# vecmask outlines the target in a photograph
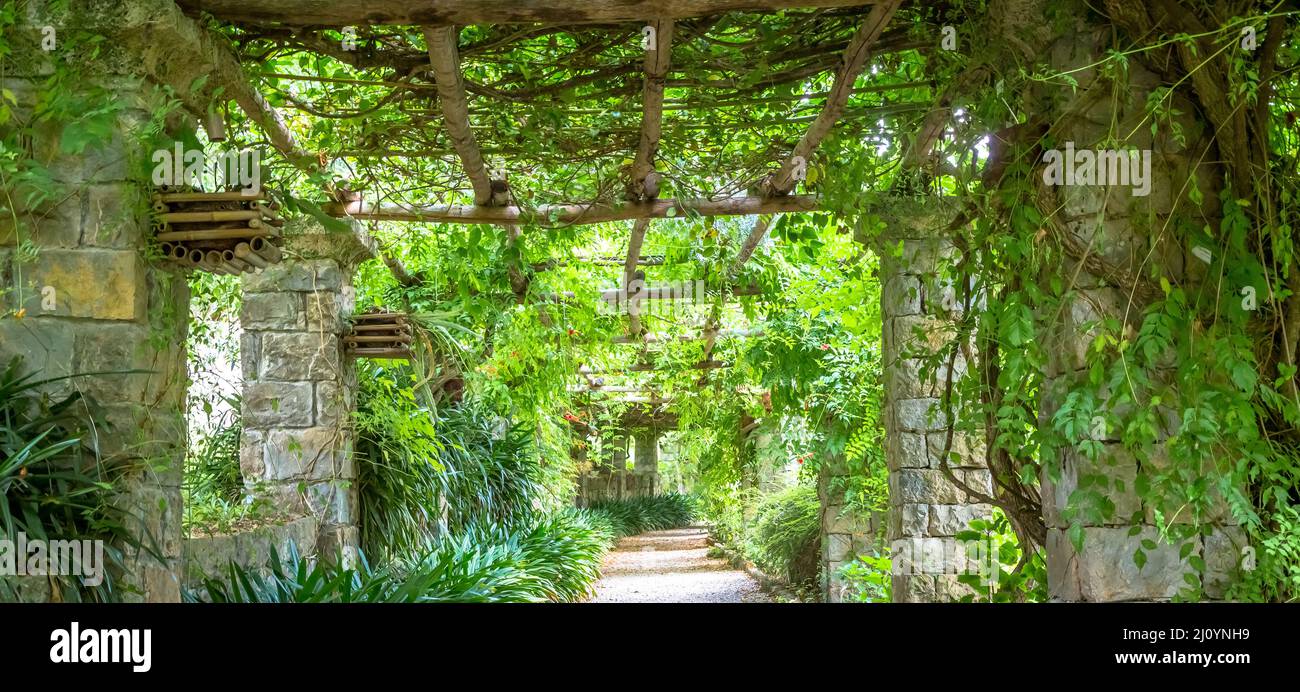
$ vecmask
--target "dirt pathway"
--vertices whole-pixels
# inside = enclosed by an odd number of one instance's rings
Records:
[[[768,595],[760,590],[758,583],[742,570],[734,569],[725,559],[709,557],[708,531],[700,526],[679,529],[649,532],[621,539],[605,560],[602,577],[596,585],[596,595],[588,602],[605,603],[729,603],[770,602]]]

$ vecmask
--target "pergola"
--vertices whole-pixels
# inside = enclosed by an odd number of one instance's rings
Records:
[[[192,73],[163,60],[145,66],[155,80],[189,95],[184,104],[206,124],[210,138],[221,138],[224,129],[210,106],[217,97],[233,99],[289,163],[323,184],[328,199],[320,205],[330,215],[361,220],[455,224],[492,224],[504,227],[509,244],[522,244],[525,226],[538,229],[631,220],[623,266],[622,290],[640,299],[657,299],[655,288],[637,297],[632,286],[646,235],[654,219],[745,215],[758,218],[727,266],[721,285],[731,286],[768,232],[775,214],[818,211],[818,196],[794,193],[821,143],[845,114],[855,83],[874,54],[920,46],[901,35],[884,33],[902,0],[888,0],[865,7],[855,0],[708,0],[697,2],[642,0],[623,2],[528,0],[505,2],[444,1],[433,6],[392,0],[370,3],[310,0],[265,1],[181,0],[177,4],[189,14],[203,13],[237,24],[252,36],[265,37],[363,67],[389,67],[394,78],[365,83],[394,85],[393,95],[436,93],[436,119],[470,189],[459,192],[473,204],[398,204],[367,199],[340,186],[330,173],[326,159],[353,154],[380,158],[447,153],[368,151],[311,153],[305,150],[281,113],[255,85],[255,81],[225,39],[181,17],[157,30],[174,34],[175,44],[199,47],[213,77],[191,94]],[[550,32],[576,32],[622,26],[642,37],[642,63],[606,69],[641,74],[641,104],[636,146],[617,192],[589,200],[539,204],[516,197],[506,171],[490,167],[476,129],[470,98],[499,95],[500,89],[468,82],[463,75],[462,51],[482,51],[483,45],[461,47],[459,25],[512,25],[495,44]],[[773,12],[797,9],[842,14],[856,22],[856,28],[841,49],[839,40],[808,46],[799,68],[770,78],[800,81],[833,68],[833,84],[827,92],[800,96],[800,102],[821,101],[820,108],[794,144],[774,140],[770,149],[782,152],[761,178],[744,185],[749,194],[670,199],[658,197],[665,172],[658,167],[664,111],[685,105],[664,100],[673,67],[674,38],[686,22],[696,36],[703,36],[719,12]],[[422,59],[417,45],[386,38],[378,50],[342,51],[321,33],[333,29],[373,31],[385,25],[419,25],[425,45]],[[721,326],[721,307],[718,303],[699,334],[704,343],[703,365],[710,363]],[[402,285],[417,285],[422,279],[406,269],[394,254],[370,244]],[[522,265],[509,266],[510,287],[521,301],[528,290],[529,276]],[[628,316],[627,341],[640,341],[645,331],[637,314]],[[883,118],[891,108],[865,114]]]

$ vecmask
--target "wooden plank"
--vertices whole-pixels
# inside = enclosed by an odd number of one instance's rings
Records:
[[[412,337],[408,335],[345,335],[342,340],[347,344],[390,344],[397,348],[399,344],[410,344],[412,341]]]

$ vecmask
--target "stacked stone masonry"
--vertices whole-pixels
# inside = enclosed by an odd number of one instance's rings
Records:
[[[355,403],[356,371],[342,349],[341,337],[354,305],[350,263],[336,258],[346,252],[323,256],[303,250],[320,246],[323,229],[310,223],[291,222],[286,230],[286,260],[257,274],[244,274],[241,355],[243,374],[241,468],[246,486],[253,495],[269,499],[276,508],[291,515],[311,515],[319,524],[318,552],[325,557],[341,553],[348,558],[358,545],[358,502],[351,416]]]
[[[1207,225],[1219,217],[1217,155],[1211,144],[1213,136],[1196,117],[1197,107],[1178,93],[1169,97],[1182,138],[1171,135],[1165,126],[1156,137],[1144,123],[1146,97],[1165,80],[1136,63],[1128,66],[1126,83],[1117,85],[1092,67],[1112,40],[1109,33],[1081,23],[1077,31],[1057,40],[1049,50],[1054,68],[1069,71],[1079,82],[1071,97],[1060,104],[1058,141],[1072,141],[1076,149],[1110,147],[1109,137],[1119,138],[1118,146],[1151,151],[1152,162],[1149,194],[1140,196],[1132,186],[1063,186],[1056,188],[1063,222],[1079,241],[1128,275],[1142,275],[1142,267],[1156,264],[1173,280],[1194,284],[1202,279],[1206,266],[1159,229],[1166,228],[1176,207]],[[1166,600],[1185,587],[1193,555],[1205,560],[1205,597],[1221,598],[1246,541],[1225,506],[1208,535],[1196,538],[1190,554],[1180,560],[1180,547],[1161,540],[1154,515],[1159,508],[1144,505],[1134,489],[1137,475],[1168,462],[1163,442],[1178,429],[1179,413],[1169,410],[1155,442],[1136,455],[1119,443],[1117,432],[1108,429],[1101,437],[1102,450],[1095,462],[1071,447],[1060,452],[1058,479],[1043,475],[1043,514],[1048,528],[1047,557],[1051,598],[1071,601]],[[1117,276],[1100,276],[1070,264],[1063,275],[1075,277],[1060,321],[1054,327],[1048,352],[1051,356],[1039,424],[1049,426],[1067,391],[1085,377],[1088,350],[1103,319],[1112,318],[1137,330],[1143,304],[1130,305],[1131,288]],[[1106,477],[1106,494],[1116,507],[1110,519],[1084,520],[1082,551],[1077,550],[1068,536],[1068,504],[1082,477]],[[1197,185],[1205,202],[1197,209],[1186,197],[1185,182],[1189,180]],[[1145,562],[1139,569],[1133,556],[1146,541]],[[1109,419],[1123,422],[1126,412],[1111,409]],[[1131,518],[1141,517],[1137,535],[1131,535]]]
[[[936,352],[956,337],[955,322],[962,312],[954,290],[943,269],[955,252],[942,233],[951,216],[939,204],[932,208],[914,208],[894,217],[882,247],[903,249],[900,257],[886,249],[881,262],[886,444],[889,485],[888,523],[886,532],[893,563],[893,600],[903,602],[956,600],[970,591],[957,578],[972,569],[962,543],[954,537],[973,520],[990,516],[991,507],[977,503],[946,477],[941,465],[947,426],[940,405],[947,373],[945,364],[926,376],[923,357]],[[984,463],[985,450],[982,437],[957,428],[947,462],[955,478],[981,493],[992,493],[992,479]],[[963,374],[967,364],[959,353],[953,366],[955,380]]]
[[[58,137],[35,137],[32,142],[35,158],[43,163],[55,180],[53,186],[14,189],[15,214],[0,217],[0,283],[3,312],[19,312],[20,316],[0,320],[0,368],[21,355],[23,372],[37,372],[40,379],[79,375],[47,385],[43,390],[54,398],[78,392],[83,398],[78,407],[98,422],[87,444],[96,446],[102,463],[126,464],[131,470],[123,480],[119,506],[126,511],[128,529],[155,542],[162,558],[123,545],[125,573],[115,587],[122,600],[172,602],[180,599],[181,513],[181,479],[186,433],[183,413],[187,383],[185,355],[189,293],[184,277],[165,272],[149,261],[146,239],[150,221],[140,185],[127,175],[143,155],[133,144],[156,105],[153,92],[130,75],[126,65],[106,58],[107,72],[95,80],[121,106],[110,134],[74,156],[61,151]],[[20,41],[10,57],[18,68],[6,71],[0,87],[14,95],[12,122],[29,122],[40,84],[53,72],[47,55]],[[29,21],[49,22],[34,3],[25,6]],[[43,584],[33,584],[32,600],[44,600]]]
[[[848,466],[841,457],[835,457],[820,466],[818,481],[818,493],[821,515],[821,579],[822,595],[826,602],[838,603],[844,601],[847,586],[840,574],[843,567],[856,558],[866,555],[879,555],[882,551],[881,541],[884,518],[879,512],[863,516],[843,504],[842,486],[838,481],[849,476]]]

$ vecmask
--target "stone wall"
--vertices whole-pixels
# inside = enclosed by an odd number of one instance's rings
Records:
[[[356,376],[352,362],[344,355],[341,337],[355,302],[351,274],[365,250],[353,247],[347,234],[329,233],[312,220],[298,219],[286,225],[285,260],[257,274],[243,274],[242,343],[243,391],[241,469],[249,492],[271,500],[273,506],[292,515],[307,514],[319,521],[319,551],[322,556],[353,553],[358,544],[357,518],[359,513],[351,418],[355,405]]]
[[[1206,268],[1166,232],[1176,205],[1199,226],[1219,219],[1217,153],[1206,148],[1213,133],[1197,120],[1198,107],[1178,92],[1168,97],[1184,138],[1152,134],[1144,108],[1148,95],[1165,81],[1136,62],[1127,66],[1127,83],[1119,87],[1090,68],[1112,39],[1110,31],[1080,23],[1076,30],[1057,40],[1049,51],[1054,68],[1072,71],[1079,84],[1059,105],[1057,141],[1073,141],[1076,149],[1114,147],[1107,138],[1117,136],[1120,145],[1152,151],[1152,172],[1149,195],[1137,196],[1131,186],[1063,186],[1055,188],[1066,228],[1110,266],[1130,276],[1146,274],[1156,265],[1173,281],[1195,285]],[[1205,592],[1210,599],[1220,597],[1246,541],[1225,507],[1211,533],[1195,540],[1191,554],[1180,560],[1178,546],[1163,542],[1156,527],[1155,507],[1143,505],[1133,483],[1142,472],[1168,464],[1164,442],[1180,425],[1180,412],[1165,409],[1164,424],[1150,447],[1136,455],[1120,444],[1117,426],[1124,424],[1124,410],[1108,410],[1108,423],[1097,437],[1103,450],[1094,462],[1071,446],[1059,452],[1060,478],[1043,477],[1043,513],[1048,527],[1047,552],[1051,598],[1072,601],[1159,600],[1171,598],[1184,586],[1192,555],[1206,561]],[[1119,275],[1103,276],[1068,262],[1063,275],[1074,279],[1059,320],[1052,328],[1048,377],[1040,413],[1040,425],[1049,426],[1067,391],[1085,378],[1087,353],[1101,320],[1110,318],[1136,331],[1144,304],[1128,302],[1133,293]],[[1065,514],[1081,478],[1105,478],[1101,491],[1115,506],[1112,519],[1083,518],[1083,551],[1077,551],[1067,535],[1070,523]],[[1188,201],[1184,189],[1188,178],[1197,183],[1205,201],[1198,210]],[[1143,542],[1157,547],[1145,550],[1146,562],[1140,569],[1133,557]],[[1133,518],[1140,518],[1133,534]]]
[[[902,602],[954,600],[968,591],[956,578],[967,567],[959,544],[953,537],[973,519],[990,515],[990,507],[972,503],[965,493],[947,479],[940,466],[946,426],[939,409],[946,373],[942,366],[929,378],[925,377],[922,356],[935,351],[955,337],[954,321],[960,316],[953,287],[941,277],[942,266],[955,250],[941,234],[953,215],[943,204],[895,208],[883,241],[884,249],[881,265],[886,444],[890,499],[887,532],[893,564],[893,600]],[[955,476],[971,487],[987,494],[992,490],[991,476],[983,464],[983,440],[972,434],[956,432],[948,464]],[[954,363],[954,377],[960,377],[967,366],[960,354]],[[901,257],[889,250],[901,246]]]
[[[162,560],[126,547],[127,574],[117,587],[124,600],[178,601],[181,546],[181,509],[180,488],[185,439],[184,404],[187,383],[185,357],[189,293],[184,276],[163,271],[150,261],[145,245],[150,219],[143,186],[128,173],[147,155],[135,142],[156,104],[153,92],[128,73],[126,61],[105,60],[99,65],[110,73],[62,84],[65,96],[76,97],[80,86],[103,86],[121,106],[109,135],[91,143],[82,154],[61,152],[58,131],[32,139],[34,157],[48,167],[58,184],[37,189],[11,189],[18,223],[6,212],[0,220],[0,364],[22,355],[25,369],[46,378],[97,372],[46,386],[50,395],[82,394],[81,412],[93,415],[98,422],[87,444],[97,446],[102,460],[129,464],[134,470],[124,480],[120,505],[129,512],[128,526],[138,534],[151,536],[162,553]],[[39,83],[51,72],[48,55],[35,52],[34,45],[18,41],[0,84],[16,100],[12,123],[30,119]],[[33,205],[25,202],[30,192],[46,193],[47,200]],[[48,21],[32,14],[19,22],[40,25]],[[25,245],[35,252],[19,260],[17,247]]]
[[[307,516],[295,519],[279,524],[266,525],[238,533],[190,537],[183,540],[183,586],[191,590],[199,587],[205,577],[220,577],[225,575],[230,563],[263,570],[273,553],[283,560],[288,558],[291,544],[304,559],[314,556],[319,527],[314,517]]]
[[[636,474],[644,476],[657,476],[658,472],[659,450],[658,444],[659,436],[658,432],[651,429],[643,429],[634,432],[635,445],[634,450],[634,468]]]
[[[597,502],[609,500],[627,499],[635,497],[651,496],[656,494],[657,476],[640,474],[634,471],[623,470],[596,469],[579,475],[576,502],[578,506],[585,507]]]
[[[837,603],[843,601],[845,585],[839,575],[840,568],[860,555],[878,554],[883,547],[884,517],[876,512],[863,517],[843,504],[843,493],[837,481],[850,475],[842,456],[836,456],[821,465],[818,478],[818,494],[821,510],[821,583],[823,599],[827,602]]]
[[[617,430],[604,435],[603,439],[602,458],[603,466],[608,469],[619,471],[625,470],[627,461],[629,457],[628,450],[630,439],[626,431]]]

